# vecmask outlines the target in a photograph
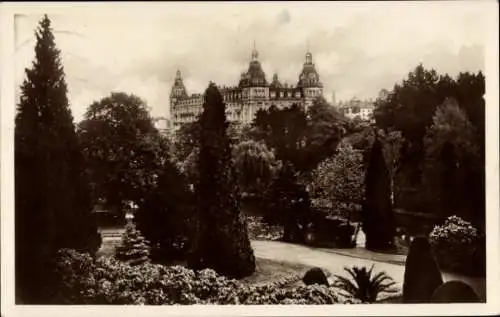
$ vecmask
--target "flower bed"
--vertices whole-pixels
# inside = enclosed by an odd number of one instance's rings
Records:
[[[53,291],[54,304],[123,304],[128,305],[217,304],[221,305],[234,304],[325,304],[350,303],[354,301],[342,299],[334,288],[320,285],[285,287],[296,281],[297,277],[292,276],[268,283],[254,285],[250,285],[218,275],[215,271],[209,269],[194,271],[181,266],[174,266],[168,267],[156,264],[146,263],[134,266],[118,261],[113,258],[102,258],[96,261],[87,255],[64,249],[60,254],[60,259],[58,263],[59,282]]]

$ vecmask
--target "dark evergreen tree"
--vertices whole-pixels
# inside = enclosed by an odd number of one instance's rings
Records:
[[[185,259],[186,254],[192,242],[193,216],[193,211],[195,206],[193,194],[189,189],[185,178],[179,172],[173,163],[167,160],[163,165],[163,169],[158,176],[158,180],[154,188],[147,193],[143,201],[136,212],[135,218],[138,228],[150,243],[151,249],[151,259],[154,261],[167,261],[177,259]]]
[[[391,247],[395,233],[394,218],[391,202],[390,177],[384,158],[382,150],[382,144],[377,137],[373,144],[370,155],[369,164],[365,177],[365,199],[362,210],[362,220],[363,230],[366,235],[366,247],[372,249],[382,249]]]
[[[45,14],[36,31],[35,59],[31,69],[26,69],[26,77],[21,87],[21,94],[15,121],[15,215],[16,297],[24,303],[34,304],[46,302],[50,292],[45,291],[51,288],[50,271],[52,262],[58,249],[67,248],[93,253],[97,250],[100,242],[95,223],[92,217],[92,208],[84,164],[67,98],[67,88],[59,51],[56,47],[50,20]]]
[[[137,230],[135,224],[131,223],[128,223],[122,237],[122,241],[120,245],[116,248],[116,258],[122,261],[127,262],[132,265],[142,264],[143,263],[149,261],[150,250],[148,245],[145,239],[139,230]]]
[[[227,124],[223,99],[215,84],[211,83],[205,92],[202,117],[200,118],[201,132],[200,136],[199,169],[199,180],[197,188],[198,201],[197,234],[188,262],[193,269],[211,268],[224,275],[237,278],[251,275],[255,269],[255,258],[249,241],[246,221],[240,209],[240,198],[234,171],[231,160],[230,141],[227,134]]]

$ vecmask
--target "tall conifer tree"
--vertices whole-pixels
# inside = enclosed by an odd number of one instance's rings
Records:
[[[205,92],[202,117],[200,118],[201,132],[200,136],[199,171],[199,182],[197,187],[198,197],[198,232],[189,261],[190,266],[196,269],[211,268],[224,275],[237,278],[251,275],[255,269],[255,258],[250,244],[246,222],[240,208],[240,199],[231,159],[230,141],[227,135],[227,125],[224,102],[221,95],[215,84],[211,83]]]
[[[369,165],[365,175],[365,199],[362,210],[362,220],[363,230],[366,235],[366,247],[372,249],[383,249],[391,247],[395,233],[395,226],[390,195],[391,195],[389,173],[383,155],[381,141],[376,137],[371,150],[369,161]]]
[[[16,297],[24,303],[45,303],[50,293],[45,288],[50,289],[50,265],[56,251],[61,248],[68,248],[94,253],[100,244],[96,226],[91,213],[92,209],[88,185],[84,171],[84,161],[79,147],[72,116],[68,105],[66,81],[59,51],[56,47],[50,19],[45,15],[41,20],[36,31],[35,59],[30,69],[25,69],[26,77],[21,87],[21,95],[15,120],[15,217]]]

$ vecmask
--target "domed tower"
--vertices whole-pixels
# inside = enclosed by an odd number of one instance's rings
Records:
[[[305,97],[307,105],[310,105],[315,98],[322,96],[323,92],[323,84],[320,82],[319,75],[316,70],[313,61],[313,57],[311,53],[307,52],[305,56],[305,61],[301,74],[299,75],[299,79],[297,87],[301,88],[303,92],[303,96]]]
[[[181,72],[177,69],[175,80],[174,78],[174,83],[171,89],[170,98],[170,113],[172,120],[173,118],[173,123],[174,129],[178,128],[179,122],[178,116],[182,110],[176,106],[179,100],[187,97],[187,93],[182,79]]]
[[[178,70],[177,69],[176,75],[173,86],[172,87],[170,96],[171,100],[172,98],[177,99],[187,97],[187,94],[180,71]]]
[[[273,75],[273,79],[270,85],[273,88],[282,88],[282,84],[280,82],[278,78],[278,75],[276,73]]]
[[[268,83],[266,79],[266,76],[262,68],[260,61],[258,60],[259,56],[258,52],[255,47],[255,42],[254,47],[251,54],[251,59],[249,65],[248,71],[244,74],[242,74],[239,85],[241,87],[268,87]]]

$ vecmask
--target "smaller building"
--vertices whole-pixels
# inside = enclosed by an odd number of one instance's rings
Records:
[[[339,109],[341,113],[342,113],[347,117],[351,119],[357,118],[364,121],[373,121],[374,102],[372,99],[366,100],[360,100],[355,97],[348,101],[341,101],[336,105]]]

